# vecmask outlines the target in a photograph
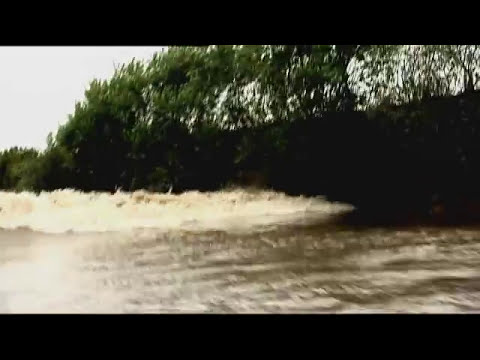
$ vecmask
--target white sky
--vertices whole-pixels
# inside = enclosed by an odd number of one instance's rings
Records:
[[[13,146],[35,147],[42,150],[46,145],[46,138],[49,132],[55,133],[59,125],[66,122],[68,114],[73,113],[75,102],[84,99],[84,92],[91,80],[95,78],[108,78],[113,75],[114,65],[130,61],[134,57],[138,59],[150,58],[155,52],[160,51],[162,47],[0,47],[0,150]]]

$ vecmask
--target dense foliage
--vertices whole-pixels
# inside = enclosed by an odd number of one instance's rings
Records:
[[[480,159],[480,95],[475,93],[480,77],[480,47],[463,45],[383,46],[348,45],[254,45],[234,46],[173,47],[145,62],[135,60],[118,68],[111,79],[92,81],[83,101],[75,105],[74,112],[56,134],[49,136],[47,149],[40,153],[34,150],[13,148],[0,153],[0,188],[10,190],[51,190],[61,188],[105,191],[147,189],[157,191],[214,190],[232,184],[257,184],[297,194],[321,194],[365,208],[392,205],[398,208],[429,209],[433,197],[451,201],[464,197],[478,196],[475,185],[480,179],[479,163]]]

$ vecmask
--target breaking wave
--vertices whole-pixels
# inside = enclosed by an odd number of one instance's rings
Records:
[[[179,195],[151,193],[142,191],[132,193],[118,192],[114,194],[106,193],[85,193],[69,189],[37,194],[25,192],[20,193],[0,192],[0,229],[10,229],[27,228],[34,231],[49,233],[82,232],[122,232],[140,229],[153,229],[162,231],[179,230],[234,230],[249,230],[255,227],[273,226],[306,220],[325,218],[352,209],[349,205],[331,203],[322,198],[295,197],[272,191],[258,191],[239,189],[203,193],[195,191],[187,192]]]

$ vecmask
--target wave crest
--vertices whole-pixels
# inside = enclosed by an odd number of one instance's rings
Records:
[[[350,210],[349,205],[330,203],[321,198],[295,197],[272,191],[253,191],[238,189],[203,193],[195,191],[186,192],[180,195],[151,193],[145,191],[109,193],[88,193],[67,189],[50,192],[43,192],[38,195],[26,192],[20,193],[0,192],[0,228],[7,229],[28,228],[32,230],[49,233],[129,231],[146,228],[169,231],[175,230],[247,230],[257,226],[265,226],[297,221],[309,217],[323,217]]]

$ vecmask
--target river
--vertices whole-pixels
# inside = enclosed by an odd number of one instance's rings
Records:
[[[334,220],[352,208],[346,205],[329,203],[321,198],[291,197],[274,192],[237,190],[209,193],[192,192],[180,195],[163,195],[142,193],[88,194],[66,190],[42,195],[0,193],[0,313],[339,313],[379,312],[434,313],[478,312],[480,308],[480,226],[362,226],[340,223]]]

